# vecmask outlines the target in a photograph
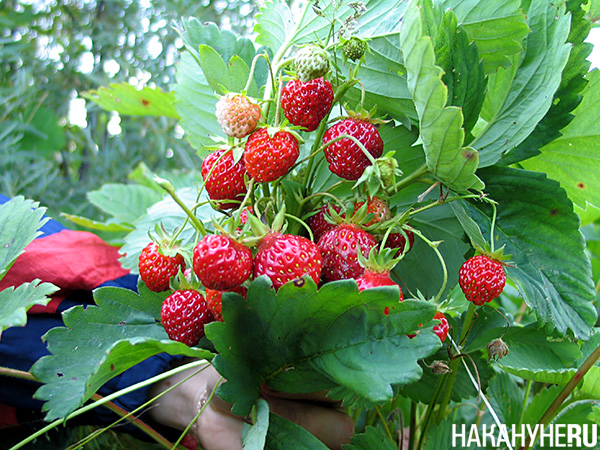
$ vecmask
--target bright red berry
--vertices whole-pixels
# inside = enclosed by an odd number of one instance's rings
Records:
[[[357,180],[371,163],[369,159],[357,144],[349,139],[344,138],[325,147],[324,152],[331,171],[342,178],[349,180]],[[325,132],[323,139],[324,145],[342,135],[347,134],[357,139],[374,158],[380,157],[383,151],[383,142],[378,131],[373,124],[367,121],[352,118],[348,118],[337,122]]]
[[[226,291],[216,290],[210,289],[206,289],[206,300],[209,307],[211,311],[217,320],[223,321],[222,314],[222,296],[224,292],[235,292],[241,295],[245,298],[247,293],[247,288],[243,286],[238,286],[233,288]]]
[[[332,204],[323,204],[317,213],[312,216],[308,219],[307,223],[313,234],[314,240],[317,243],[320,237],[328,231],[334,228],[336,225],[327,221],[325,217],[326,215],[330,215],[330,207],[338,213],[342,210],[339,206]]]
[[[176,290],[163,301],[161,312],[161,321],[170,339],[181,342],[189,346],[193,346],[197,344],[204,335],[204,326],[209,323],[215,320],[202,294],[196,290],[190,289],[184,290]]]
[[[255,278],[265,274],[270,278],[275,289],[277,289],[287,282],[299,279],[305,275],[309,275],[317,284],[320,279],[322,267],[322,257],[316,244],[301,236],[271,232],[263,240],[259,245],[254,260],[254,268],[253,273]]]
[[[503,266],[500,262],[485,255],[477,255],[468,259],[462,266],[459,271],[459,284],[467,299],[477,305],[482,305],[493,300],[501,294],[504,288],[506,280],[505,274]]]
[[[322,276],[325,282],[343,279],[358,278],[363,274],[364,268],[359,264],[358,257],[359,248],[365,258],[367,258],[371,249],[377,245],[375,238],[369,233],[353,224],[340,224],[323,235],[318,242],[318,246],[321,252],[323,259],[323,271]]]
[[[406,237],[400,232],[395,233],[391,233],[389,234],[385,244],[385,248],[399,248],[399,256],[405,250],[406,242]],[[405,251],[407,252],[411,250],[414,244],[414,233],[409,230],[404,230],[408,239],[408,249]]]
[[[221,97],[216,105],[216,117],[224,133],[228,136],[242,139],[251,133],[255,128],[261,116],[261,111],[259,105],[251,101],[247,96],[240,94],[228,94]]]
[[[273,136],[269,136],[267,128],[262,128],[250,135],[246,143],[244,153],[244,158],[246,169],[251,176],[258,182],[268,182],[273,181],[287,174],[289,170],[295,163],[299,155],[299,146],[296,137],[290,133],[282,130],[275,132]]]
[[[389,271],[377,271],[366,268],[362,276],[356,279],[358,286],[359,292],[360,292],[366,289],[383,286],[398,286],[400,292],[400,296],[399,300],[402,301],[404,300],[403,293],[400,285],[391,279]]]
[[[195,246],[193,254],[193,270],[206,289],[227,290],[240,285],[249,278],[252,271],[252,253],[249,248],[225,235],[207,235]]]
[[[380,198],[375,196],[368,200],[367,205],[367,214],[373,214],[374,216],[369,222],[364,224],[363,226],[368,227],[377,223],[380,223],[391,218],[391,214],[389,206],[387,202]],[[356,202],[355,205],[355,212],[364,205],[364,202]]]
[[[434,333],[440,338],[441,342],[444,342],[449,332],[449,324],[447,319],[444,314],[439,311],[437,311],[433,319],[441,322],[436,325],[433,328]]]
[[[150,291],[161,292],[169,289],[170,279],[178,273],[179,269],[185,270],[185,262],[183,257],[180,253],[173,256],[168,256],[164,255],[159,251],[159,247],[157,243],[151,242],[143,249],[139,257],[138,267],[140,276]]]
[[[244,180],[246,170],[242,160],[235,163],[232,150],[218,150],[207,155],[202,164],[201,172],[209,197],[213,200],[236,200],[233,202],[218,202],[220,209],[228,209],[238,206],[243,199],[247,191],[247,187]]]
[[[317,129],[321,121],[329,112],[332,106],[334,95],[331,83],[321,77],[307,82],[302,82],[296,79],[289,81],[282,90],[281,99],[281,106],[285,116],[291,124],[304,127],[309,132]]]

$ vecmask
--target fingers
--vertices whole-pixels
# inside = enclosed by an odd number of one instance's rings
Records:
[[[342,444],[349,443],[354,430],[354,424],[351,418],[345,413],[333,408],[316,404],[291,400],[269,396],[264,396],[269,403],[271,411],[301,426],[311,433],[331,449],[341,449]]]
[[[214,398],[200,416],[197,422],[197,435],[202,447],[206,450],[241,450],[241,436],[244,423],[241,418],[225,412],[218,406],[213,405]]]
[[[325,403],[329,405],[337,407],[341,406],[341,401],[333,400],[327,396],[328,391],[325,390],[316,392],[297,394],[288,393],[284,393],[271,389],[267,384],[263,384],[260,389],[261,395],[271,397],[281,398],[293,400],[301,400],[319,402]]]

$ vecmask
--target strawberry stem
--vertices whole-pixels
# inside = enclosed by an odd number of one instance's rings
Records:
[[[443,280],[442,285],[433,302],[437,304],[441,298],[446,288],[447,283],[448,279],[448,273],[446,264],[444,259],[438,247],[442,241],[431,241],[427,238],[418,230],[406,224],[403,228],[412,232],[428,244],[435,252],[439,260],[440,260],[443,272]]]
[[[493,212],[491,225],[490,230],[490,245],[491,251],[493,254],[494,250],[494,230],[497,214],[496,204],[492,203]]]
[[[192,222],[197,230],[203,235],[207,234],[205,227],[202,223],[192,212],[179,197],[176,193],[174,188],[172,184],[166,180],[159,177],[155,175],[155,180],[159,186],[161,186],[185,212]]]
[[[289,219],[292,219],[301,224],[307,231],[309,235],[310,239],[310,240],[314,242],[314,236],[311,229],[310,228],[304,221],[297,217],[293,215],[285,213],[285,217]]]

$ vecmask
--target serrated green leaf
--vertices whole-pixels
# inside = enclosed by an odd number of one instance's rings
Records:
[[[257,33],[256,42],[275,51],[279,50],[283,45],[287,38],[292,32],[292,28],[294,24],[294,18],[290,7],[284,2],[271,0],[265,2],[256,17],[256,24],[253,31]]]
[[[562,135],[542,148],[539,156],[523,162],[523,166],[528,169],[546,172],[549,178],[559,181],[572,201],[583,208],[589,203],[595,206],[600,206],[600,181],[598,175],[600,171],[600,124],[598,120],[600,113],[600,70],[594,70],[587,75],[589,82],[583,93],[583,101],[573,112],[575,116],[571,123],[561,130]]]
[[[223,132],[215,116],[217,98],[206,80],[201,68],[190,53],[183,53],[177,67],[177,84],[175,88],[175,108],[182,119],[180,125],[185,130],[187,139],[194,148],[202,151],[204,157],[209,152],[204,148],[215,144],[210,136],[221,136]]]
[[[63,313],[65,327],[53,328],[44,336],[51,354],[38,360],[32,368],[32,373],[45,384],[36,391],[35,397],[46,401],[43,407],[49,421],[66,416],[86,401],[108,380],[146,359],[160,353],[210,359],[213,353],[170,340],[164,329],[157,321],[160,316],[160,307],[166,294],[157,294],[141,288],[139,294],[126,289],[107,287],[94,290],[94,296],[97,306],[76,306]]]
[[[271,413],[269,418],[270,426],[266,441],[265,450],[287,450],[291,449],[298,450],[327,450],[327,447],[319,440],[305,429],[298,425],[276,414]]]
[[[173,107],[174,97],[172,93],[166,92],[158,88],[145,87],[140,90],[134,86],[127,83],[113,83],[108,87],[104,87],[84,93],[83,97],[94,102],[104,109],[110,111],[115,111],[123,115],[150,116],[164,116],[179,119],[179,116]]]
[[[47,305],[50,300],[49,296],[59,289],[50,283],[40,283],[39,278],[30,283],[24,283],[16,288],[10,287],[0,291],[0,335],[3,330],[15,326],[24,326],[27,322],[27,311],[34,305]]]
[[[233,412],[240,414],[247,414],[258,395],[259,386],[265,382],[278,391],[295,393],[310,392],[341,386],[374,402],[387,401],[393,396],[391,384],[405,384],[420,379],[421,369],[415,361],[435,351],[441,344],[428,326],[436,310],[432,303],[406,300],[398,303],[398,290],[388,287],[363,291],[360,295],[353,279],[326,284],[318,290],[312,280],[306,278],[303,283],[288,283],[274,293],[267,278],[261,276],[250,285],[246,301],[234,293],[223,297],[223,315],[225,322],[209,324],[206,329],[207,335],[219,353],[213,364],[228,381],[220,387],[219,393],[224,399],[233,403]],[[412,340],[405,335],[419,329],[419,324],[424,324],[423,330]],[[387,306],[390,315],[383,314]]]
[[[589,33],[592,24],[578,1],[569,1],[565,4],[572,16],[570,33],[567,41],[573,45],[567,63],[563,72],[560,85],[554,96],[551,108],[529,136],[521,144],[502,159],[502,165],[509,165],[530,158],[539,154],[541,148],[561,136],[561,130],[570,123],[574,116],[572,112],[581,102],[582,98],[581,93],[587,84],[586,75],[591,64],[588,58],[593,47],[592,43],[584,42]]]
[[[105,184],[98,190],[92,191],[87,194],[87,197],[92,204],[104,212],[113,216],[116,222],[123,224],[131,225],[135,223],[139,217],[145,214],[148,208],[162,199],[162,194],[154,189],[139,185],[133,184]]]
[[[43,218],[46,208],[40,208],[38,203],[26,199],[19,195],[0,206],[0,279],[2,279],[19,255],[22,254],[25,247],[41,234],[39,230],[49,218]]]
[[[518,425],[521,417],[521,411],[523,407],[522,393],[514,379],[504,372],[499,372],[493,378],[488,387],[487,393],[490,403],[500,418],[501,423],[505,424],[510,427],[512,425]]]
[[[570,23],[570,15],[565,13],[565,3],[555,3],[542,0],[533,0],[530,5],[527,15],[530,32],[526,39],[525,52],[520,58],[513,57],[514,69],[500,70],[497,75],[491,77],[489,82],[493,89],[488,90],[488,97],[492,96],[496,98],[486,100],[487,104],[484,116],[487,122],[471,144],[479,153],[479,166],[484,167],[495,164],[503,154],[516,147],[527,138],[546,114],[551,106],[553,97],[561,82],[561,74],[567,62],[571,46],[567,42]],[[494,111],[488,107],[493,104]],[[502,80],[493,80],[498,77]]]
[[[464,117],[463,127],[468,136],[478,119],[485,95],[486,83],[483,61],[479,54],[477,46],[472,42],[470,44],[465,28],[457,25],[456,15],[449,9],[443,16],[443,20],[435,39],[436,64],[440,66],[444,72],[442,76],[442,81],[448,88],[448,105],[461,107]]]
[[[510,56],[520,53],[523,47],[522,43],[529,31],[526,21],[526,17],[521,8],[521,0],[509,0],[501,2],[495,2],[472,0],[440,0],[444,10],[451,9],[458,18],[458,23],[465,28],[470,39],[476,43],[479,53],[483,60],[486,74],[493,73],[500,67],[508,67],[511,63]]]
[[[376,428],[371,426],[367,426],[364,433],[354,435],[351,439],[351,443],[342,446],[343,450],[370,450],[374,449],[381,450],[398,450],[398,445],[387,436]]]
[[[428,169],[443,183],[453,190],[466,191],[470,189],[481,190],[485,186],[475,174],[478,164],[478,154],[473,148],[463,147],[464,141],[463,116],[459,108],[447,105],[448,89],[441,81],[442,69],[436,65],[434,48],[430,37],[424,33],[421,15],[421,11],[431,5],[427,2],[420,4],[414,2],[409,5],[404,20],[400,40],[407,73],[408,85],[419,117],[421,140],[425,151]]]
[[[187,216],[178,204],[170,197],[165,197],[164,199],[148,208],[147,213],[138,219],[135,230],[126,236],[121,252],[124,256],[120,259],[123,267],[130,270],[134,273],[138,273],[138,259],[142,249],[151,241],[147,233],[154,230],[156,225],[164,225],[165,229],[170,232],[183,225]],[[206,201],[207,197],[205,193],[199,199],[195,188],[185,188],[177,191],[177,196],[191,209],[198,201]],[[196,209],[196,215],[207,227],[216,213],[209,204],[205,203]],[[197,232],[188,222],[178,238],[182,240],[182,246],[191,244]]]
[[[250,72],[250,68],[240,57],[235,55],[226,63],[215,49],[207,45],[200,45],[199,56],[200,65],[207,80],[213,91],[220,94],[224,94],[228,91],[235,92],[241,92],[245,87]],[[255,85],[248,90],[249,95],[257,95],[257,89]]]
[[[532,309],[540,324],[549,333],[555,329],[564,335],[569,329],[579,338],[587,338],[596,319],[596,312],[591,302],[594,297],[594,284],[592,279],[590,262],[584,251],[584,241],[579,229],[579,220],[564,190],[543,174],[521,170],[498,167],[490,168],[477,172],[486,183],[490,197],[499,203],[497,223],[494,235],[496,249],[506,244],[505,253],[512,255],[513,267],[509,266],[505,268],[508,277],[513,280],[527,304]],[[492,211],[486,205],[470,203],[469,210],[471,215],[483,231],[484,236],[489,236]]]

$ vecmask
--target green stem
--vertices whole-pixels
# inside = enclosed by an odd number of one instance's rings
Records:
[[[196,228],[203,236],[207,234],[205,227],[202,223],[192,212],[179,197],[176,193],[174,187],[169,181],[156,176],[155,179],[158,185],[162,187],[173,199],[183,210],[187,215]]]
[[[580,367],[574,375],[564,387],[556,398],[548,408],[538,422],[538,424],[544,426],[548,425],[557,413],[564,402],[582,380],[587,373],[596,363],[600,358],[600,346],[598,346],[589,356]],[[519,450],[527,450],[533,443],[529,438],[525,445],[521,446]]]
[[[496,206],[495,203],[492,203],[493,213],[493,215],[490,230],[490,243],[491,251],[493,254],[494,250],[494,229],[496,220],[497,212]]]
[[[451,359],[449,366],[451,372],[445,375],[448,379],[444,394],[438,412],[437,419],[438,423],[445,417],[448,405],[450,401],[454,383],[457,375],[460,362],[460,358],[456,357]],[[476,305],[470,302],[469,305],[458,342],[458,347],[462,350],[463,345],[475,317],[475,311]]]
[[[417,403],[413,400],[411,403],[410,413],[409,436],[408,450],[415,450],[416,434],[416,423],[417,407]]]
[[[433,242],[427,238],[418,230],[408,225],[404,225],[403,228],[412,232],[429,245],[435,252],[441,264],[443,272],[443,282],[441,287],[433,301],[437,304],[441,298],[446,288],[448,277],[448,273],[444,258],[438,248],[441,241]]]
[[[26,372],[14,369],[4,367],[0,367],[0,376],[6,376],[14,378],[24,379],[24,380],[40,382],[32,373]]]
[[[191,368],[206,364],[206,360],[199,360],[178,367],[141,382],[128,387],[78,409],[64,418],[58,419],[29,436],[8,450],[17,450],[53,429],[63,424],[68,420],[83,414],[97,407],[112,401],[121,396],[171,376],[175,374]],[[167,448],[171,448],[170,442]]]
[[[519,427],[523,424],[524,417],[527,404],[531,390],[533,384],[533,380],[528,380],[525,394],[523,399],[521,415],[518,423]]]
[[[398,192],[400,190],[416,181],[420,177],[427,173],[428,170],[426,164],[423,165],[410,174],[405,177],[401,180],[395,185],[395,192]]]
[[[428,427],[434,412],[438,399],[440,395],[447,379],[447,375],[439,377],[438,383],[435,390],[431,400],[427,407],[425,418],[421,427],[419,434],[419,438],[418,443],[416,449],[421,450],[426,433]],[[409,445],[409,450],[413,450],[412,449]]]
[[[377,414],[380,418],[383,426],[386,432],[386,433],[391,440],[394,441],[394,438],[390,430],[386,420],[381,411],[380,407],[377,405],[375,405],[375,409],[377,413]]]

